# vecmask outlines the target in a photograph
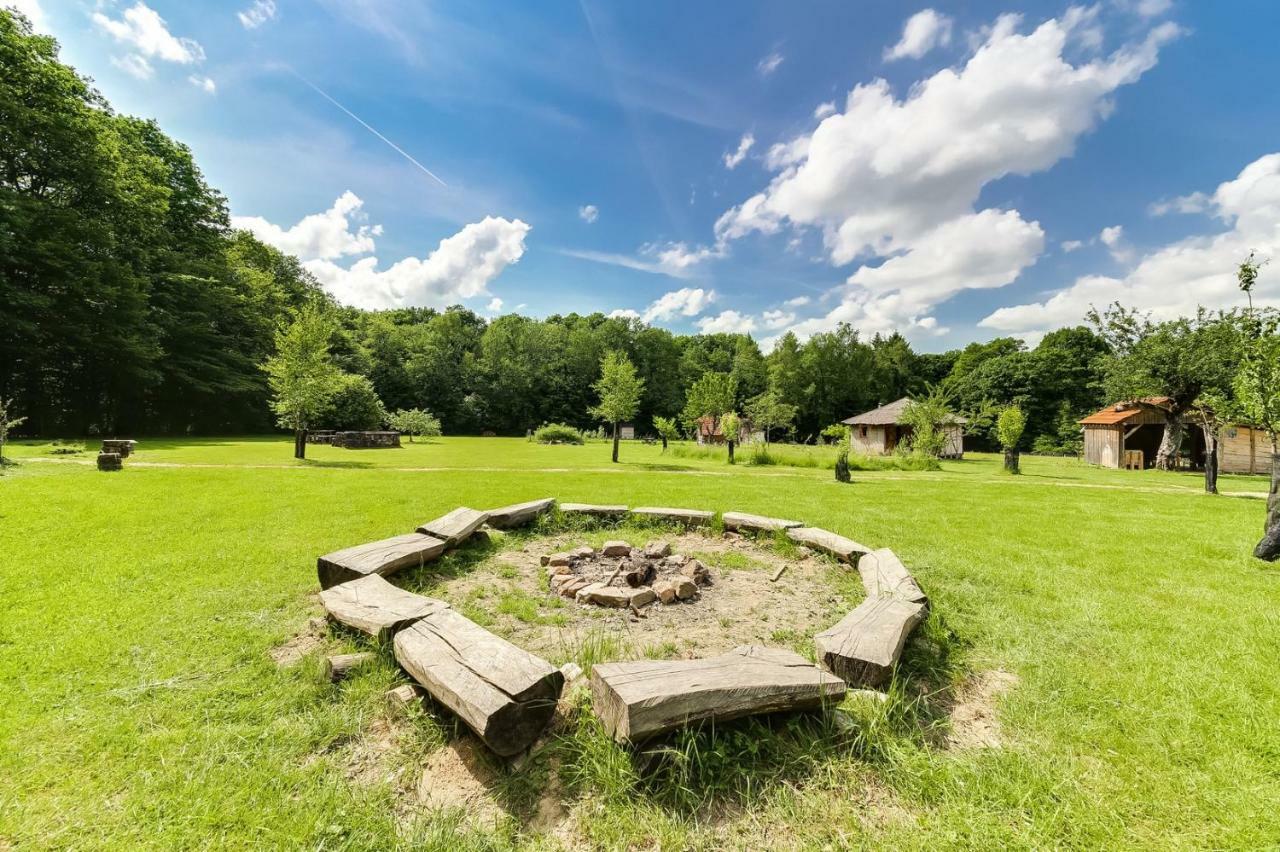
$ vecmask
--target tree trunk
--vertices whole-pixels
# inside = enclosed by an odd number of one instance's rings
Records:
[[[1273,563],[1280,557],[1280,454],[1273,451],[1272,460],[1270,488],[1268,496],[1264,536],[1254,549],[1254,557]]]
[[[1176,462],[1176,456],[1180,450],[1184,426],[1181,414],[1171,414],[1167,420],[1161,442],[1156,455],[1154,466],[1161,470],[1172,470]]]
[[[735,448],[735,441],[731,440],[727,440],[728,454],[728,463],[732,465],[735,464],[735,458],[734,454]]]
[[[620,436],[619,431],[619,424],[615,422],[613,422],[613,429],[612,462],[617,464],[619,456],[619,440]]]
[[[1205,492],[1212,494],[1218,494],[1217,482],[1219,469],[1219,463],[1217,449],[1217,436],[1211,429],[1203,429],[1206,444],[1204,464]]]
[[[661,438],[662,446],[662,452],[665,453],[668,447],[668,440],[666,436],[662,434]]]
[[[1020,473],[1020,452],[1015,448],[1013,449],[1005,449],[1004,454],[1004,470],[1009,473],[1014,474]]]
[[[305,459],[306,442],[307,434],[306,430],[295,430],[295,459]]]

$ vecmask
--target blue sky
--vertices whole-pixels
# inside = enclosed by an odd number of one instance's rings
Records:
[[[867,333],[900,329],[925,352],[1010,333],[1033,342],[1048,329],[1079,321],[1088,306],[1118,300],[1165,315],[1238,303],[1231,269],[1251,248],[1268,257],[1280,250],[1280,58],[1273,53],[1280,3],[1107,0],[1087,7],[1035,2],[891,3],[437,3],[424,0],[22,0],[18,5],[61,41],[64,59],[92,77],[119,111],[151,117],[192,148],[211,182],[226,193],[238,223],[300,256],[340,300],[368,307],[464,303],[484,313],[629,312],[678,331],[744,330],[768,346],[785,329],[808,335],[847,320]],[[1275,268],[1267,268],[1259,288],[1264,302],[1280,299]]]

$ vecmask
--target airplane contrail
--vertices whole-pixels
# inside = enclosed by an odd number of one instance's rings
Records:
[[[294,69],[289,69],[301,81],[362,126],[442,186],[448,186],[443,180],[408,153],[324,91],[307,79]]]

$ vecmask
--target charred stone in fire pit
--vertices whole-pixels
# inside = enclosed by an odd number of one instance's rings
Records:
[[[697,598],[699,585],[710,585],[710,573],[700,561],[678,554],[671,554],[670,543],[661,541],[651,542],[642,549],[634,549],[626,542],[610,541],[598,552],[588,547],[581,547],[568,552],[545,555],[540,560],[546,568],[550,590],[556,594],[582,603],[610,607],[638,609],[657,600],[668,604]]]

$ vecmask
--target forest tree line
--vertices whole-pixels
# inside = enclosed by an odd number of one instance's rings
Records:
[[[0,375],[0,398],[26,418],[21,431],[35,435],[252,433],[275,429],[264,363],[274,352],[276,330],[308,306],[318,306],[334,319],[330,350],[352,393],[374,393],[386,410],[425,409],[438,417],[446,433],[522,434],[548,421],[594,429],[595,384],[605,353],[625,352],[645,384],[636,425],[650,433],[654,417],[679,417],[689,388],[710,370],[733,376],[739,410],[766,390],[797,410],[793,424],[773,436],[810,442],[834,422],[885,403],[941,386],[958,411],[1016,402],[1027,416],[1025,448],[1068,453],[1079,445],[1078,419],[1108,401],[1120,348],[1135,345],[1103,320],[1050,333],[1032,350],[1015,338],[1001,338],[940,354],[918,352],[899,334],[866,338],[846,325],[801,341],[788,333],[766,354],[750,336],[734,334],[681,335],[631,319],[573,313],[537,319],[512,314],[489,320],[464,307],[367,311],[336,305],[297,260],[230,226],[226,199],[205,181],[189,150],[148,121],[117,114],[87,80],[59,61],[54,39],[33,34],[23,18],[0,10]],[[342,429],[349,414],[336,404],[325,425]],[[994,446],[994,438],[980,430],[975,445]]]

